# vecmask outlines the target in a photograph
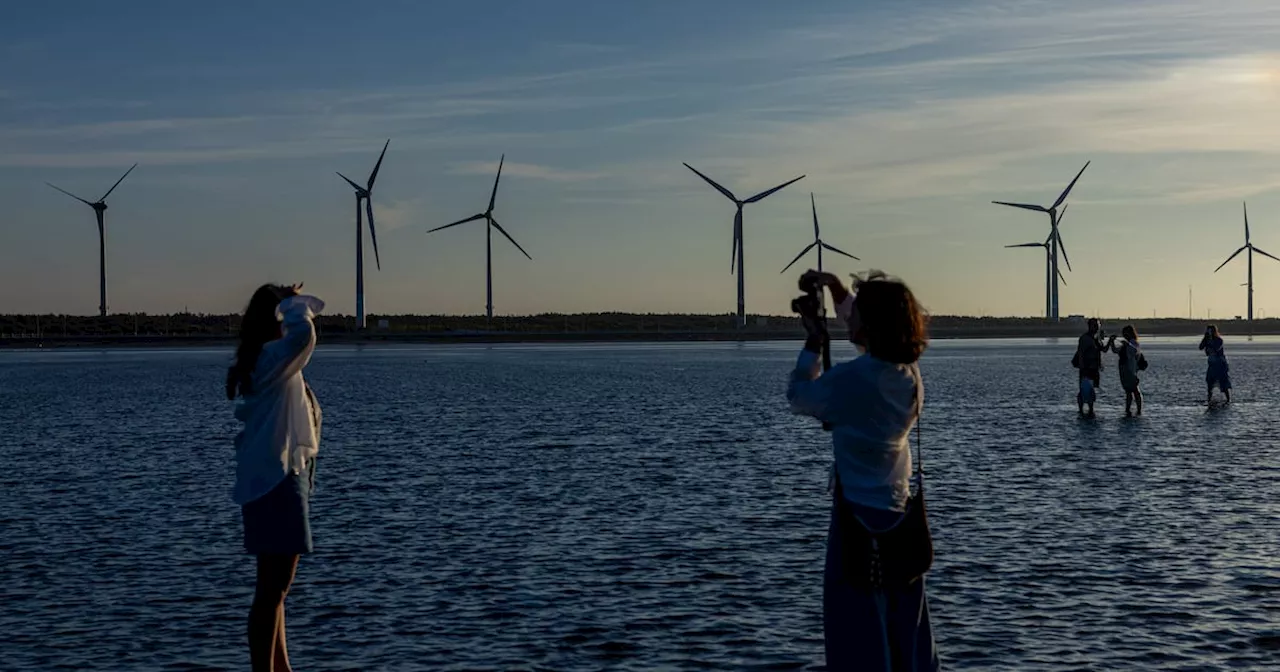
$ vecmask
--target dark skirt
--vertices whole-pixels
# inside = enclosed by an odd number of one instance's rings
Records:
[[[311,484],[308,474],[289,473],[278,485],[265,495],[242,506],[242,516],[244,527],[244,545],[246,552],[256,555],[298,555],[311,552],[313,548],[309,517],[309,499]]]
[[[908,585],[877,590],[856,587],[844,581],[841,570],[841,552],[844,532],[833,511],[829,531],[824,577],[823,604],[824,630],[827,669],[836,672],[856,670],[871,672],[931,672],[941,669],[931,627],[924,576]],[[894,519],[901,514],[858,506],[858,512],[870,525],[879,526],[882,518]]]
[[[1217,386],[1221,391],[1225,392],[1231,389],[1232,385],[1230,380],[1228,363],[1224,361],[1219,362],[1209,362],[1206,375],[1206,381],[1209,387]]]

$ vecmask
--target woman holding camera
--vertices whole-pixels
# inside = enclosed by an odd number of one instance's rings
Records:
[[[241,398],[235,409],[235,417],[245,425],[235,439],[237,469],[233,500],[242,506],[245,551],[256,556],[257,565],[255,593],[249,616],[248,639],[253,672],[287,672],[291,669],[286,646],[284,601],[295,575],[299,556],[312,550],[308,500],[314,483],[314,467],[320,435],[321,415],[317,401],[301,375],[315,348],[316,336],[312,320],[325,304],[315,297],[299,295],[300,286],[263,285],[254,293],[243,317],[235,360],[226,377],[227,399]]]
[[[810,271],[801,279],[801,287],[830,290],[838,314],[848,325],[850,340],[866,353],[822,373],[819,361],[828,339],[819,301],[800,299],[795,302],[808,336],[786,393],[794,412],[820,419],[833,431],[833,503],[824,574],[824,634],[828,670],[935,671],[939,663],[930,623],[924,575],[932,561],[932,547],[924,511],[923,489],[911,494],[912,459],[909,434],[918,421],[924,397],[917,361],[927,346],[926,317],[908,286],[877,271],[855,282],[852,293],[834,275]]]

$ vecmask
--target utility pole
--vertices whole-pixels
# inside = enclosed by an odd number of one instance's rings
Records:
[[[1188,320],[1194,320],[1193,301],[1193,292],[1192,287],[1193,286],[1189,285],[1188,290]]]

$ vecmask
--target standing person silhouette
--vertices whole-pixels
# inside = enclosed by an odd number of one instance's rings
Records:
[[[1102,354],[1107,351],[1109,345],[1102,342],[1103,337],[1100,321],[1096,318],[1089,318],[1087,325],[1087,332],[1079,337],[1077,348],[1072,364],[1079,370],[1079,390],[1077,395],[1078,411],[1081,417],[1095,418],[1094,406],[1096,399],[1096,391],[1100,384],[1100,373],[1102,365]],[[1087,404],[1088,410],[1084,410]]]
[[[1116,337],[1112,335],[1107,347],[1118,355],[1118,374],[1122,388],[1125,393],[1125,417],[1134,417],[1133,407],[1136,401],[1136,415],[1141,417],[1144,401],[1140,386],[1139,372],[1147,369],[1147,362],[1139,344],[1139,340],[1134,327],[1127,324],[1122,330],[1123,341],[1117,344]]]
[[[316,336],[313,319],[325,304],[315,297],[299,295],[300,286],[263,285],[254,293],[243,317],[235,360],[227,374],[226,393],[229,400],[242,399],[235,407],[235,417],[245,425],[235,439],[237,470],[233,498],[242,508],[245,551],[256,556],[257,570],[255,593],[248,620],[248,639],[252,672],[291,672],[286,643],[284,601],[294,578],[300,555],[313,550],[309,516],[309,497],[314,485],[314,466],[320,438],[321,415],[318,403],[301,375],[315,348]]]
[[[1207,386],[1207,404],[1213,404],[1213,391],[1215,386],[1219,388],[1225,396],[1226,402],[1230,404],[1232,385],[1229,374],[1229,369],[1224,347],[1224,341],[1215,325],[1208,325],[1199,347],[1207,356],[1206,382]]]
[[[923,389],[917,363],[928,342],[926,315],[906,284],[876,272],[855,281],[852,293],[833,274],[810,271],[803,278],[804,285],[829,289],[838,315],[848,326],[850,339],[866,353],[822,373],[819,359],[828,337],[815,300],[800,315],[808,336],[790,380],[786,395],[793,412],[822,420],[830,426],[833,453],[832,506],[824,573],[823,618],[827,669],[835,671],[930,672],[940,669],[925,589],[925,573],[933,560],[922,489],[912,496],[910,483],[913,467],[909,433],[917,423],[923,403]]]

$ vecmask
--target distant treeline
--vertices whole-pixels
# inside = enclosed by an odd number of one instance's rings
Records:
[[[737,331],[734,315],[592,313],[588,314],[548,314],[486,318],[481,316],[419,315],[369,315],[366,332],[385,335],[495,333],[505,334],[664,333],[712,333]],[[119,314],[106,317],[57,315],[0,315],[0,338],[76,336],[233,336],[239,328],[240,316],[181,313],[169,315]],[[1028,337],[1069,336],[1083,331],[1083,318],[1074,317],[1055,324],[1041,318],[932,316],[929,330],[936,337],[1024,336]],[[1104,329],[1116,332],[1125,324],[1133,324],[1140,334],[1163,335],[1194,335],[1202,332],[1206,320],[1134,318],[1104,318]],[[800,324],[794,316],[749,316],[746,332],[761,335],[800,334]],[[317,318],[321,334],[356,334],[353,316],[327,315]],[[1252,332],[1259,334],[1280,334],[1280,319],[1255,320]],[[1248,334],[1248,323],[1236,319],[1217,322],[1226,335]]]

